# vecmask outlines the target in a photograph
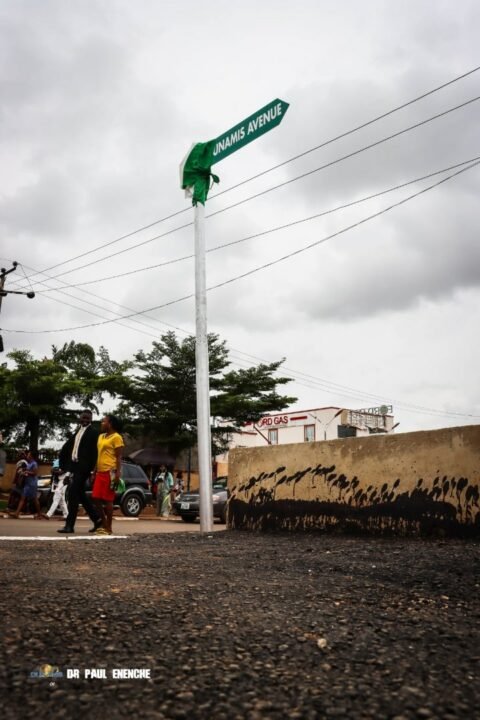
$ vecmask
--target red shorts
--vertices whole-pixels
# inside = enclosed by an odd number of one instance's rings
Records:
[[[110,471],[100,472],[97,471],[95,475],[92,492],[92,498],[102,500],[106,502],[112,502],[115,497],[115,490],[110,489],[111,478]]]

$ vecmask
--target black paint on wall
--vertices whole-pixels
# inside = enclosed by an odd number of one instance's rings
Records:
[[[413,491],[402,491],[400,477],[391,484],[385,483],[378,489],[354,476],[350,481],[344,474],[335,472],[335,466],[327,467],[317,465],[287,476],[283,467],[268,475],[263,473],[232,491],[228,512],[230,526],[239,529],[272,530],[340,530],[354,532],[394,533],[405,534],[429,534],[439,532],[447,535],[480,537],[480,493],[478,484],[472,483],[466,478],[435,477],[431,485],[423,478],[419,478]],[[295,488],[303,479],[307,479],[309,487],[316,488],[320,483],[328,488],[329,501],[295,499]],[[288,499],[276,499],[276,490],[281,484],[292,488],[292,497]],[[262,479],[275,479],[272,487],[262,487]],[[247,500],[241,497],[245,492],[249,493]],[[249,492],[257,486],[257,491]]]

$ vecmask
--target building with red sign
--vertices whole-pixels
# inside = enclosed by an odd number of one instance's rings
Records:
[[[375,433],[391,433],[399,423],[395,424],[391,406],[381,406],[379,407],[357,410],[335,407],[325,407],[263,416],[257,423],[247,423],[240,432],[232,433],[229,440],[229,448],[252,447],[332,440],[340,438],[366,436]],[[218,475],[228,474],[228,452],[216,457]]]

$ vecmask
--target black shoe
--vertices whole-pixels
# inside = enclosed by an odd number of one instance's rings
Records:
[[[92,533],[96,532],[96,530],[102,526],[102,521],[103,520],[99,519],[97,520],[96,520],[93,527],[87,532]]]
[[[57,530],[58,533],[71,534],[75,533],[74,532],[74,529],[68,526],[64,526],[63,528]]]

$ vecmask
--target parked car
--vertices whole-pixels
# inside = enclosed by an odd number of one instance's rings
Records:
[[[41,509],[47,509],[50,505],[53,497],[53,493],[51,489],[52,481],[52,474],[45,474],[43,475],[39,475],[37,483],[38,497]]]
[[[176,515],[179,515],[184,522],[193,522],[199,517],[200,507],[200,499],[199,492],[190,492],[186,491],[177,496],[173,504],[173,510]],[[222,523],[226,523],[226,516],[228,496],[227,481],[227,477],[219,477],[214,482],[212,486],[213,500],[213,514],[214,518],[218,518]]]
[[[123,494],[117,494],[114,501],[114,506],[119,507],[124,515],[128,517],[137,517],[146,505],[151,503],[152,497],[150,482],[143,469],[139,466],[132,463],[123,462],[121,474],[127,488]],[[39,499],[41,507],[45,507],[49,505],[51,501],[51,475],[43,475],[38,477],[38,483]],[[91,495],[91,486],[92,482],[90,478],[87,482],[87,494]],[[67,489],[67,504],[68,502],[68,487]]]

